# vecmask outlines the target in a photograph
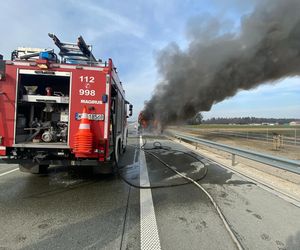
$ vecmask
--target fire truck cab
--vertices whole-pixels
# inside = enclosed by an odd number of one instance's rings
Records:
[[[84,165],[93,166],[100,172],[110,172],[112,167],[111,161],[118,161],[120,155],[125,149],[127,142],[127,118],[132,115],[132,105],[126,100],[124,89],[111,59],[106,62],[96,60],[91,51],[91,46],[87,45],[80,35],[77,43],[62,43],[54,34],[48,34],[60,50],[59,54],[60,58],[51,50],[28,48],[19,48],[12,52],[11,60],[4,60],[0,54],[0,150],[1,162],[19,164],[20,170],[35,173],[42,173],[51,165]]]

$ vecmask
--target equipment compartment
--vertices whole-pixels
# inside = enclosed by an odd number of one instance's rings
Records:
[[[38,147],[41,146],[60,145],[67,145],[68,140],[69,118],[70,75],[70,72],[39,71],[27,70],[20,70],[18,77],[17,100],[15,136],[15,144],[24,144],[31,147],[35,145]]]

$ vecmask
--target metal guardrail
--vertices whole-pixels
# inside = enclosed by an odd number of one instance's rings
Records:
[[[295,173],[300,174],[300,161],[287,159],[266,154],[239,148],[234,147],[219,143],[186,135],[184,134],[176,133],[169,131],[172,135],[180,140],[183,140],[196,143],[197,144],[201,144],[217,149],[227,152],[232,154],[232,165],[236,165],[235,158],[236,155],[255,161],[262,163],[282,169]]]

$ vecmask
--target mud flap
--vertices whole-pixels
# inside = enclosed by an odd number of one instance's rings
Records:
[[[114,171],[113,163],[109,163],[111,162],[107,163],[101,163],[97,166],[93,166],[93,173],[96,174],[112,174]]]
[[[41,165],[34,163],[26,163],[24,164],[19,164],[19,168],[21,172],[25,172],[35,174],[46,174],[47,172],[47,168],[48,170],[49,165]]]

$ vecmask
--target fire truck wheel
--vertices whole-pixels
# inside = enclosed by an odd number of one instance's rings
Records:
[[[121,148],[123,148],[119,151],[122,151],[120,153],[122,154],[126,152],[126,144],[123,145],[123,143]]]
[[[39,174],[47,174],[49,166],[50,165],[39,165]]]
[[[120,151],[121,153],[120,149],[121,145],[120,146],[120,141],[119,139],[117,146],[115,148],[114,154],[113,155],[115,164],[116,163],[120,162],[119,161]]]
[[[122,154],[126,152],[126,146],[127,145],[123,146],[122,153]]]
[[[26,172],[34,174],[46,174],[48,169],[49,165],[30,164],[24,163],[26,164],[19,164],[19,168],[21,172]]]
[[[122,148],[122,153],[125,153],[126,152],[127,142],[128,136],[128,132],[127,132],[125,140],[123,141]]]

